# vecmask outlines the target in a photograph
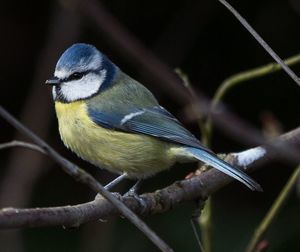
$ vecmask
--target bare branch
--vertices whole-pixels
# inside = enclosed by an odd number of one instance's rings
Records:
[[[256,40],[270,55],[282,68],[300,87],[300,80],[298,76],[293,72],[275,52],[264,40],[251,26],[227,1],[223,0],[219,0],[219,2],[223,4],[239,21],[248,31]]]
[[[170,95],[176,98],[178,102],[182,104],[185,103],[190,102],[191,99],[186,91],[182,86],[179,79],[169,66],[164,63],[140,42],[138,38],[127,29],[122,23],[117,20],[112,13],[105,8],[101,1],[91,0],[82,1],[78,0],[71,0],[69,5],[63,5],[63,7],[70,9],[75,10],[77,14],[83,16],[94,24],[94,31],[102,36],[105,41],[109,42],[110,48],[117,52],[119,57],[124,59],[127,62],[134,66],[135,70],[141,74],[147,80],[154,85],[156,85],[167,92]],[[171,87],[172,92],[169,92]]]
[[[78,205],[73,206],[53,207],[45,208],[23,209],[7,208],[0,210],[0,229],[28,227],[32,227],[55,226],[59,225],[64,226],[77,226],[83,223],[105,219],[114,215],[118,215],[119,213],[115,206],[105,199],[101,197],[97,197],[94,201]],[[144,203],[143,207],[135,197],[120,197],[120,200],[129,208],[136,213],[146,215],[156,214],[168,211],[180,204],[184,202],[199,199],[205,199],[233,180],[232,178],[222,173],[215,169],[210,170],[192,178],[176,182],[174,184],[152,193],[147,193],[140,196]],[[245,151],[238,153],[228,154],[225,159],[230,163],[247,171],[251,171],[259,167],[266,162],[273,160],[275,156],[273,150],[260,146],[265,149],[264,155],[249,162],[247,167],[239,166],[239,158]],[[300,127],[281,136],[277,141],[283,142],[287,145],[292,145],[300,147]]]
[[[213,98],[212,97],[211,111],[214,111],[227,93],[233,88],[238,85],[245,83],[249,80],[257,78],[273,73],[282,69],[280,65],[276,63],[270,63],[265,65],[244,71],[233,75],[223,81],[218,88]],[[206,141],[204,142],[209,142],[211,137],[212,131],[212,122],[210,114],[207,118],[204,129]],[[284,60],[285,63],[290,66],[300,62],[300,53]]]
[[[284,187],[281,191],[276,199],[270,208],[268,212],[259,225],[256,229],[248,245],[247,244],[246,252],[253,252],[258,250],[256,249],[258,244],[263,238],[267,232],[274,220],[278,215],[282,208],[283,208],[284,204],[290,195],[295,186],[296,183],[300,175],[300,164],[294,171],[293,173]]]
[[[13,140],[13,141],[5,143],[0,144],[0,150],[3,149],[15,147],[22,147],[33,150],[39,152],[44,153],[42,154],[47,154],[44,150],[37,145],[21,141],[15,140]]]
[[[98,192],[105,198],[114,206],[131,222],[139,229],[159,248],[163,251],[174,251],[153,231],[133,212],[121,201],[114,195],[108,191],[94,178],[88,173],[83,170],[63,157],[52,148],[45,142],[27,128],[11,115],[0,105],[0,115],[5,119],[13,126],[17,129],[22,133],[30,138],[44,150],[54,160],[61,165],[63,170],[68,174],[78,181],[85,184],[95,191]]]

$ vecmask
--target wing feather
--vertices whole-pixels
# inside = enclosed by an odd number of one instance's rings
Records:
[[[186,129],[184,127],[174,116],[162,107],[158,106],[150,108],[146,108],[140,109],[122,114],[123,113],[114,113],[108,114],[107,112],[99,111],[95,109],[89,109],[89,114],[93,121],[99,125],[106,128],[128,132],[135,133],[143,134],[159,138],[163,140],[193,147],[204,149],[206,150],[197,138]],[[129,119],[124,122],[121,121],[127,116]]]

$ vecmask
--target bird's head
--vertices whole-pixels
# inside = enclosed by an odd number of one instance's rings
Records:
[[[110,86],[114,78],[117,68],[110,60],[93,46],[87,44],[79,43],[71,46],[62,54],[57,63],[55,68],[54,77],[46,81],[46,84],[53,85],[53,98],[56,100],[69,103],[74,101],[86,99],[91,97]]]

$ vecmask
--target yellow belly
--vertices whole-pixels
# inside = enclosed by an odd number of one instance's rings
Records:
[[[175,161],[175,157],[171,150],[169,143],[161,141],[149,136],[127,133],[106,129],[101,127],[90,120],[87,114],[86,105],[83,101],[79,101],[67,104],[56,102],[55,105],[59,126],[59,131],[64,144],[82,158],[99,167],[104,168],[119,174],[125,172],[131,177],[141,178],[150,176],[162,170],[169,168]]]

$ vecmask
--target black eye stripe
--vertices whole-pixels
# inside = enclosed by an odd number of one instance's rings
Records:
[[[63,79],[62,80],[63,82],[74,81],[72,80],[77,80],[81,79],[81,78],[89,73],[98,73],[98,71],[96,70],[89,70],[87,71],[79,72],[75,72],[70,75],[70,76]]]
[[[64,80],[62,81],[68,82],[66,81],[78,80],[82,78],[86,73],[84,72],[74,72],[74,73],[69,76],[70,77],[64,78]]]

